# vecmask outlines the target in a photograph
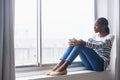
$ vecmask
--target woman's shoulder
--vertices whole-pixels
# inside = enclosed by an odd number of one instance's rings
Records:
[[[113,34],[109,34],[105,37],[100,38],[98,33],[95,33],[92,38],[92,39],[96,39],[94,40],[99,39],[105,40],[108,39],[114,40],[115,36]]]
[[[113,34],[109,34],[107,37],[107,40],[110,40],[113,44],[115,36]]]
[[[107,37],[109,39],[114,39],[115,37],[115,35],[113,34],[108,34]]]

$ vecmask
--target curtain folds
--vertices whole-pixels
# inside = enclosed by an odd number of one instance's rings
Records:
[[[14,0],[0,0],[0,80],[15,80],[15,72],[14,57],[14,29],[13,31],[14,27]]]

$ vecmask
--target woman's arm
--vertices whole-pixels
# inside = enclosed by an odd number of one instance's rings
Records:
[[[93,43],[86,42],[86,47],[92,48],[93,49],[97,49],[102,48],[111,47],[112,45],[112,43],[110,39],[107,40],[101,44]]]
[[[89,48],[96,49],[102,48],[111,47],[114,39],[114,36],[109,37],[111,38],[106,39],[106,41],[100,44],[96,43],[87,42],[82,40],[83,39],[77,40],[75,39],[71,41],[69,41],[69,44],[70,46],[81,45],[85,46]]]
[[[85,42],[83,41],[85,44],[85,46],[93,49],[97,49],[102,48],[111,47],[114,39],[114,36],[113,36],[108,39],[106,39],[106,41],[100,44],[99,45],[96,41],[96,43]]]

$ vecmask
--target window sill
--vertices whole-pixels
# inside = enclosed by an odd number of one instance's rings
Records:
[[[38,76],[39,74],[40,77],[43,76],[47,77],[48,76],[44,74],[49,71],[54,67],[50,68],[49,68],[45,70],[46,69],[40,70],[42,69],[38,70],[39,69],[31,70],[32,71],[26,70],[24,72],[22,68],[22,71],[18,70],[17,72],[16,70],[16,78],[23,78],[27,77],[25,78],[33,76]],[[69,73],[77,71],[84,71],[85,69],[85,67],[77,67],[73,68],[69,68],[67,69]]]
[[[81,67],[78,68],[69,68],[68,70],[68,74],[66,75],[62,75],[57,77],[45,75],[45,73],[49,70],[39,71],[25,72],[26,73],[21,72],[23,73],[16,73],[16,80],[31,80],[29,79],[34,80],[45,80],[43,79],[47,80],[51,80],[49,79],[53,80],[53,78],[55,78],[54,80],[60,80],[56,78],[62,78],[64,77],[65,78],[68,78],[64,80],[77,80],[77,76],[78,78],[78,80],[80,80],[80,78],[86,78],[85,79],[86,80],[91,80],[89,79],[94,80],[96,80],[93,78],[99,77],[100,79],[101,80],[111,80],[108,78],[110,78],[108,73],[110,70],[105,71],[101,72],[98,72],[87,70],[86,71],[84,67],[79,68]],[[76,79],[73,79],[74,76],[75,77],[76,75]],[[72,75],[73,77],[71,77]],[[62,80],[64,79],[62,79],[60,79]],[[85,80],[83,79],[81,79],[83,80]],[[98,78],[97,80],[99,80]]]

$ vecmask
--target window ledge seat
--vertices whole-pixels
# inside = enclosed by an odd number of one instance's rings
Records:
[[[17,76],[16,80],[111,80],[110,77],[110,73],[109,75],[110,70],[102,71],[104,72],[99,72],[87,70],[81,70],[75,69],[71,69],[69,70],[68,68],[68,74],[67,75],[55,76],[49,76],[42,73],[45,73],[45,71],[39,71],[30,73],[30,72],[27,73],[21,74],[18,75],[17,73],[18,78]],[[24,74],[28,74],[29,73],[29,76],[25,76]],[[20,76],[21,75],[23,76]]]

